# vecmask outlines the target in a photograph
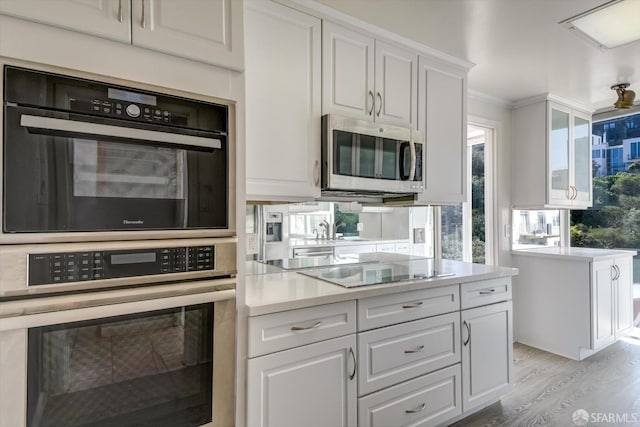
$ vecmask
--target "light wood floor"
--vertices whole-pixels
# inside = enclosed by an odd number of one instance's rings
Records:
[[[548,426],[568,427],[574,426],[573,413],[580,408],[590,413],[621,414],[623,420],[632,421],[635,413],[636,422],[609,422],[589,423],[588,426],[640,426],[640,330],[636,329],[632,336],[616,343],[580,362],[575,361],[520,344],[514,344],[514,369],[516,378],[513,390],[499,402],[454,424],[454,426]]]

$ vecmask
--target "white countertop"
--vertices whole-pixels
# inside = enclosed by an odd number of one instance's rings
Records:
[[[291,271],[249,276],[246,277],[246,300],[249,316],[254,316],[319,305],[399,292],[487,279],[516,275],[519,271],[514,268],[500,267],[446,260],[442,260],[439,268],[443,271],[455,273],[455,276],[432,279],[364,286],[353,288],[347,288]],[[421,261],[414,261],[398,262],[401,264]]]
[[[603,259],[614,258],[621,255],[629,255],[633,256],[637,254],[637,252],[633,250],[604,249],[596,248],[570,247],[544,247],[542,248],[512,250],[512,255],[521,256],[532,256],[549,258],[560,257],[573,260],[581,260],[589,262],[591,261]]]

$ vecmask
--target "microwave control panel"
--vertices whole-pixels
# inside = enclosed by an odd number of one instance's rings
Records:
[[[28,255],[28,285],[41,285],[129,277],[166,274],[213,270],[214,266],[215,250],[214,246],[191,246],[187,247],[155,248],[149,249],[43,253]]]

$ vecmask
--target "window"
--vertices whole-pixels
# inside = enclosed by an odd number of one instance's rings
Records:
[[[494,128],[479,124],[469,124],[467,131],[467,175],[471,178],[468,183],[467,191],[471,203],[464,203],[460,205],[444,206],[440,209],[440,249],[442,258],[489,264],[493,263],[492,239],[491,239],[493,227],[491,208],[492,192],[492,160]],[[491,127],[498,124],[491,123]]]
[[[640,128],[640,113],[594,123],[593,134],[602,136],[602,143],[607,145],[609,156],[605,173],[593,173],[593,207],[586,210],[571,210],[570,233],[571,246],[582,247],[621,249],[640,249],[640,164],[637,159],[640,158]],[[640,283],[640,259],[637,255],[634,260],[634,283]],[[623,146],[628,147],[628,158],[623,158]],[[612,134],[610,129],[620,129],[625,131]]]
[[[560,242],[560,214],[559,210],[514,210],[512,220],[512,249],[522,249],[547,246],[559,246]]]

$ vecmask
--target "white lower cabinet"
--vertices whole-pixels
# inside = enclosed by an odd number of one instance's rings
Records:
[[[516,341],[576,360],[582,360],[614,342],[632,328],[633,306],[632,292],[634,251],[581,248],[545,248],[525,251],[513,251],[514,264],[520,271],[514,290],[515,335]]]
[[[512,344],[513,340],[512,323],[512,305],[511,301],[499,303],[461,311],[462,329],[462,368],[463,392],[462,407],[465,412],[485,404],[493,402],[509,390],[512,378]]]
[[[422,427],[436,425],[458,416],[461,412],[461,374],[460,363],[411,380],[358,399],[358,426],[363,427],[376,427],[403,426]]]
[[[355,357],[356,339],[354,334],[254,358],[248,361],[247,425],[254,427],[353,427],[357,425],[356,416],[356,370]]]

